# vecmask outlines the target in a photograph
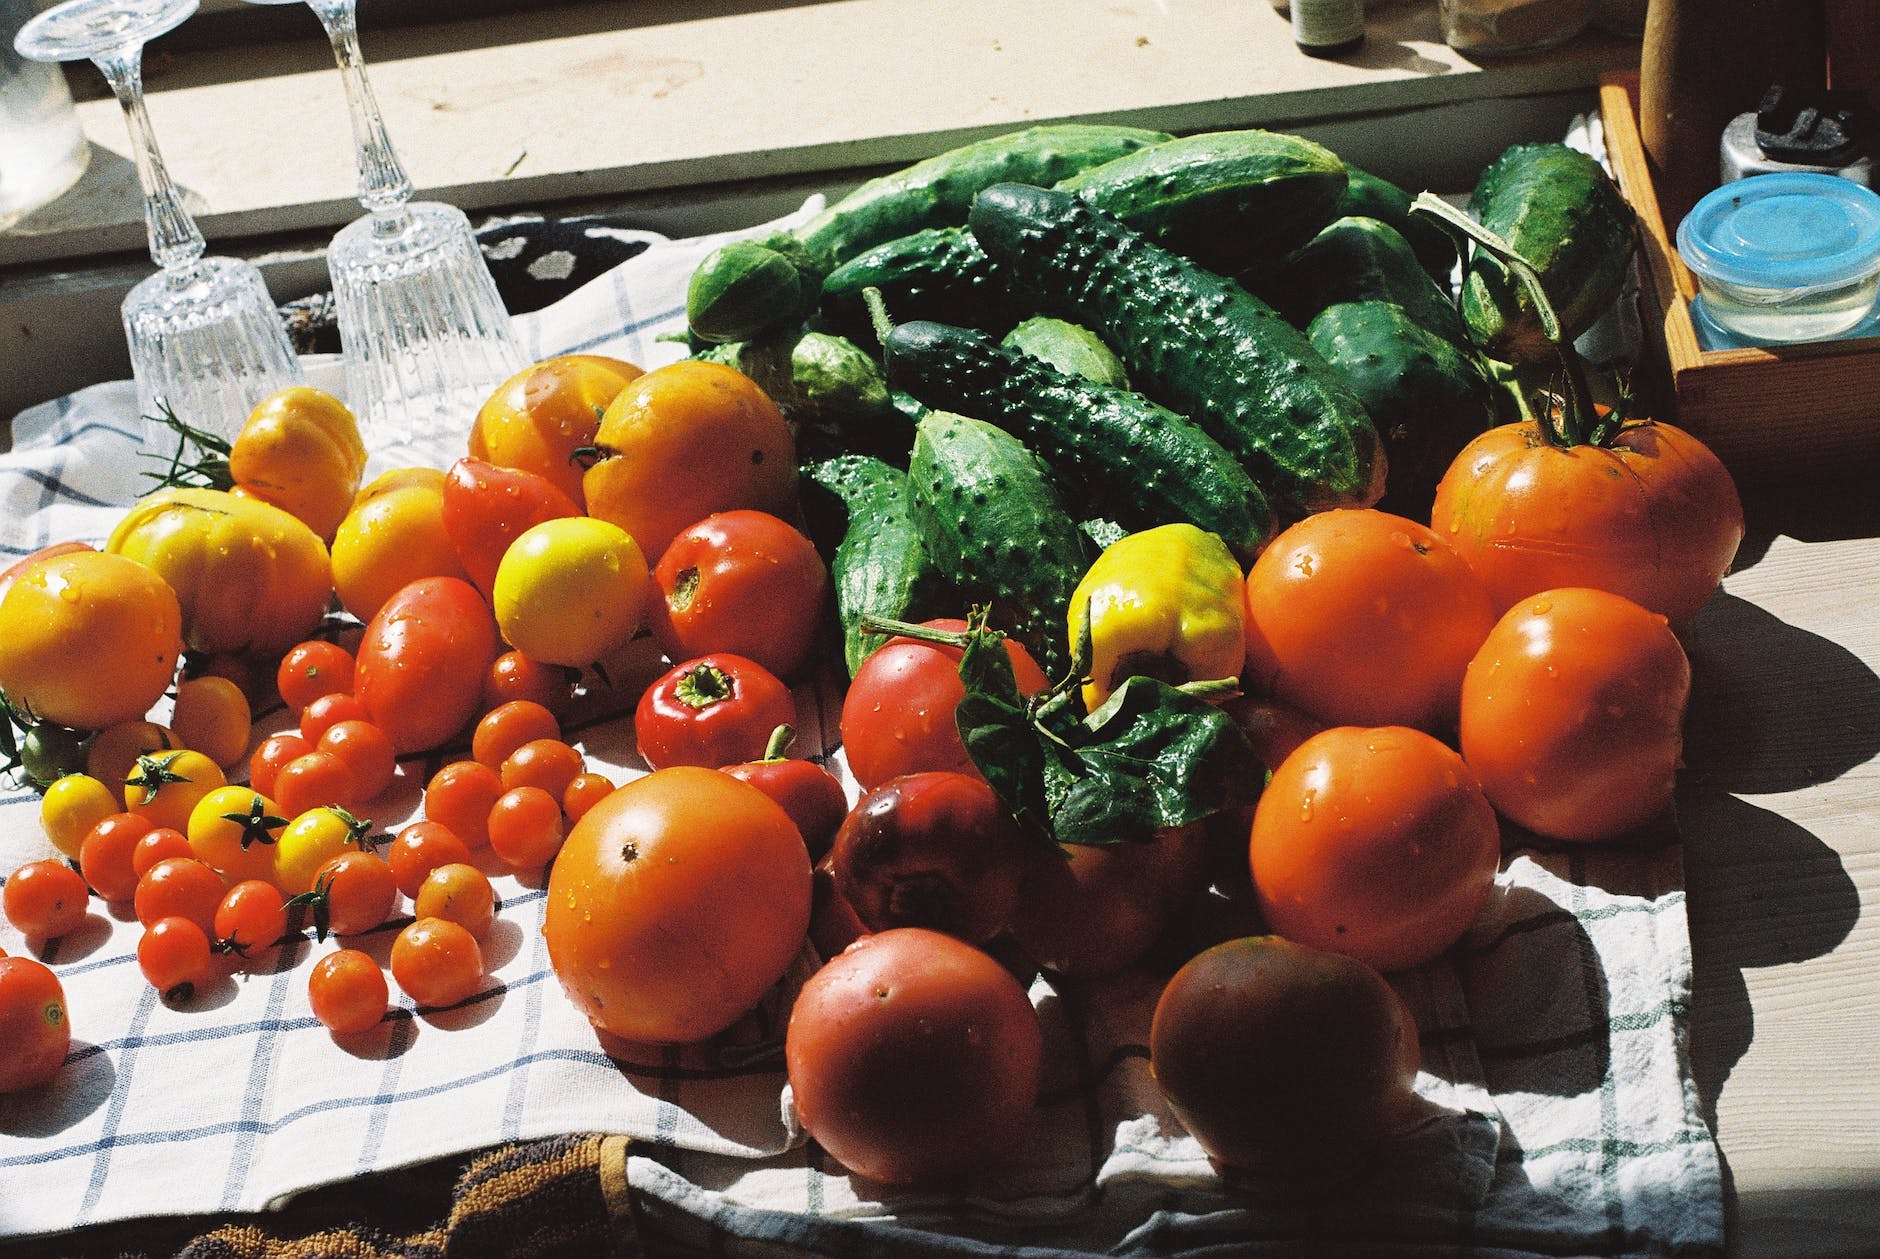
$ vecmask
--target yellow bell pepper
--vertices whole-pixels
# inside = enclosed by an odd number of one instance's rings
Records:
[[[306,524],[284,510],[262,501],[207,488],[170,488],[145,497],[120,521],[106,544],[107,551],[136,560],[160,575],[175,592],[182,610],[184,643],[200,653],[279,653],[313,635],[332,598],[332,573],[326,546]]]
[[[1082,691],[1087,709],[1095,710],[1128,677],[1142,675],[1173,683],[1239,677],[1245,658],[1242,571],[1224,543],[1215,535],[1188,524],[1171,524],[1128,535],[1109,546],[1089,569],[1071,597],[1069,613],[1070,642],[1079,643],[1088,617],[1091,646],[1090,672]]]
[[[316,388],[296,386],[273,393],[253,409],[229,452],[229,469],[237,493],[279,506],[308,525],[327,544],[352,505],[368,458],[353,415],[338,399]]]

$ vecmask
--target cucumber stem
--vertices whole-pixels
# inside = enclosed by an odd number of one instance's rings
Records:
[[[879,287],[869,286],[863,289],[862,298],[869,315],[872,329],[879,343],[885,348],[894,326],[886,308],[885,301]]]
[[[1442,225],[1471,239],[1504,265],[1528,291],[1541,320],[1544,334],[1550,342],[1558,343],[1561,338],[1560,324],[1535,268],[1502,237],[1433,193],[1424,190],[1412,201],[1411,214],[1420,213]]]

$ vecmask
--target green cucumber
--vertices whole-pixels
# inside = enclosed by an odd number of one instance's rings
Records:
[[[1344,165],[1329,149],[1298,136],[1262,130],[1204,132],[1144,148],[1065,178],[1055,186],[1122,220],[1152,242],[1189,257],[1211,269],[1230,274],[1262,259],[1276,258],[1306,240],[1329,220],[1348,183]]]
[[[1402,305],[1378,299],[1335,303],[1314,316],[1307,330],[1312,345],[1345,376],[1363,401],[1385,447],[1389,477],[1380,507],[1417,519],[1426,519],[1439,480],[1466,443],[1494,422],[1493,390],[1479,355],[1433,331]]]
[[[1187,415],[1230,451],[1278,507],[1300,514],[1329,507],[1373,504],[1383,491],[1385,468],[1378,437],[1356,393],[1296,328],[1238,284],[1152,243],[1117,220],[1066,193],[1008,184],[987,189],[976,201],[968,224],[984,248],[1043,309],[1089,326],[1120,354],[1139,388],[1173,411]]]
[[[1407,240],[1394,228],[1378,219],[1346,216],[1330,224],[1288,258],[1276,277],[1274,303],[1294,325],[1303,327],[1322,310],[1337,303],[1383,301],[1402,306],[1417,323],[1457,345],[1470,346],[1470,335],[1451,299],[1422,268]]]
[[[775,401],[787,420],[797,427],[798,456],[808,459],[819,452],[860,451],[904,460],[912,435],[911,425],[894,405],[879,361],[849,340],[826,332],[800,329],[789,333],[774,333],[749,341],[731,342],[705,348],[694,357],[731,366],[751,378]]]
[[[1064,374],[1120,389],[1129,389],[1126,367],[1112,350],[1095,334],[1083,326],[1049,316],[1035,316],[1018,324],[1002,339],[1002,344],[1038,360]]]
[[[918,322],[896,326],[887,339],[886,356],[890,381],[936,408],[973,413],[1012,433],[1074,489],[1081,510],[1112,519],[1132,531],[1182,521],[1216,534],[1245,561],[1250,561],[1269,535],[1272,519],[1264,495],[1232,456],[1193,422],[1130,391],[1068,375],[974,331]]]
[[[918,622],[936,613],[935,599],[945,584],[931,560],[914,522],[911,482],[905,472],[867,455],[846,454],[804,465],[805,508],[829,568],[844,639],[844,658],[850,677],[886,638],[861,632],[861,620],[867,615]],[[820,501],[818,487],[833,503]]]
[[[985,254],[971,234],[960,225],[922,230],[876,246],[837,267],[821,284],[821,318],[824,324],[863,345],[878,345],[864,295],[869,288],[878,291],[891,318],[897,321],[926,320],[979,329],[1000,336],[1027,313],[1012,297],[1002,272]]]
[[[987,422],[936,409],[918,423],[909,464],[916,526],[936,567],[952,576],[961,599],[988,607],[989,623],[1021,641],[1050,676],[1059,676],[1068,666],[1067,628],[1069,600],[1089,561],[1084,539],[1039,459],[1017,438]]]
[[[1399,185],[1351,165],[1346,162],[1347,187],[1335,210],[1335,217],[1368,217],[1387,223],[1398,231],[1410,245],[1424,270],[1444,288],[1450,285],[1458,256],[1454,243],[1444,230],[1410,213],[1411,194]]]
[[[806,316],[823,279],[832,269],[872,246],[918,230],[962,222],[977,191],[1000,180],[1052,184],[1082,169],[1171,138],[1165,132],[1098,124],[1041,125],[963,145],[866,182],[794,230],[722,247],[703,259],[687,287],[687,320],[694,334],[711,341],[741,340]],[[795,288],[780,279],[785,266],[797,272]]]
[[[1561,143],[1510,146],[1483,171],[1471,196],[1470,209],[1480,223],[1497,234],[1534,268],[1559,321],[1561,343],[1575,339],[1617,300],[1636,246],[1636,214],[1596,160]],[[1528,292],[1499,261],[1476,249],[1469,264],[1461,295],[1461,311],[1475,341],[1491,358],[1517,363],[1549,362],[1557,355]]]

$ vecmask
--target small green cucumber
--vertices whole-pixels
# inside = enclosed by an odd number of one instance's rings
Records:
[[[1014,301],[1003,273],[986,255],[972,235],[960,226],[926,229],[877,245],[836,268],[821,284],[821,318],[825,325],[864,345],[878,345],[864,294],[870,288],[878,291],[891,318],[897,321],[927,320],[980,329],[1000,336],[1027,312]]]
[[[1017,325],[1002,340],[1003,345],[1039,360],[1064,374],[1120,389],[1129,389],[1128,371],[1120,359],[1097,335],[1083,326],[1050,316],[1034,316]]]
[[[1049,124],[965,144],[864,183],[794,230],[716,250],[704,259],[687,288],[687,321],[696,335],[711,341],[740,340],[805,316],[827,273],[869,247],[922,229],[963,222],[975,193],[1000,180],[1050,185],[1084,168],[1172,138],[1165,132],[1101,124]],[[777,263],[758,252],[769,249],[798,272],[795,290],[780,280]],[[752,270],[761,277],[753,283],[744,277]]]
[[[1020,640],[1050,676],[1059,676],[1068,666],[1067,624],[1069,600],[1089,561],[1084,539],[1040,460],[1019,439],[988,422],[936,409],[918,423],[909,464],[916,526],[936,567],[951,575],[961,599],[988,607],[990,623]]]
[[[1354,216],[1335,220],[1288,258],[1274,278],[1274,304],[1297,326],[1304,327],[1320,311],[1337,303],[1383,301],[1401,305],[1417,323],[1458,345],[1470,345],[1469,333],[1451,299],[1422,268],[1408,242],[1394,227],[1374,218]]]
[[[1493,388],[1478,355],[1433,331],[1402,305],[1380,300],[1360,300],[1329,305],[1310,322],[1308,336],[1315,349],[1344,374],[1366,406],[1387,452],[1388,477],[1381,507],[1415,519],[1427,519],[1437,483],[1465,444],[1494,422]]]
[[[968,224],[988,254],[1008,268],[1016,284],[1046,310],[1089,326],[1121,355],[1139,389],[1174,412],[1187,415],[1230,451],[1279,508],[1294,513],[1374,503],[1384,490],[1385,466],[1378,438],[1358,396],[1297,329],[1235,282],[1148,241],[1111,216],[1063,192],[1006,184],[987,189],[976,201]]]
[[[1481,224],[1496,233],[1535,269],[1559,322],[1562,343],[1575,339],[1617,300],[1636,246],[1636,214],[1596,160],[1561,143],[1510,146],[1483,171],[1471,196],[1470,209]],[[1461,311],[1477,344],[1492,358],[1515,363],[1551,362],[1557,347],[1547,339],[1530,294],[1501,263],[1476,249],[1469,264],[1461,296]]]
[[[1275,258],[1308,239],[1329,220],[1348,182],[1344,165],[1329,149],[1298,136],[1256,129],[1206,132],[1153,145],[1084,170],[1055,185],[1123,221],[1151,241],[1226,274],[1262,259]]]
[[[937,613],[935,598],[946,585],[930,558],[914,521],[911,483],[906,472],[866,455],[844,454],[804,466],[805,508],[829,566],[844,642],[844,658],[850,677],[886,638],[861,631],[864,616],[919,621]]]
[[[895,407],[879,361],[849,340],[823,331],[800,330],[768,334],[755,340],[724,343],[706,348],[694,357],[730,365],[750,377],[775,401],[787,420],[797,426],[799,455],[807,459],[820,451],[866,451],[904,459],[912,438],[912,427]]]
[[[1451,284],[1458,256],[1454,243],[1444,230],[1410,213],[1411,194],[1399,185],[1351,165],[1346,162],[1347,187],[1335,210],[1335,217],[1368,217],[1387,223],[1398,231],[1411,246],[1420,264],[1431,277],[1446,288]]]
[[[1133,530],[1182,521],[1216,534],[1245,561],[1250,561],[1270,534],[1272,514],[1260,489],[1229,453],[1191,421],[1134,392],[1065,374],[1019,351],[999,345],[975,331],[919,322],[897,326],[888,337],[886,356],[890,381],[937,408],[971,412],[1012,433],[1071,486],[1083,511],[1111,518]]]

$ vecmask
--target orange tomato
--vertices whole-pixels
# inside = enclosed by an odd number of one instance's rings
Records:
[[[524,369],[498,387],[480,409],[470,430],[468,454],[499,466],[533,472],[548,479],[578,503],[582,502],[582,473],[573,452],[594,442],[601,416],[625,386],[644,374],[641,368],[629,362],[601,355],[576,354],[550,358]]]
[[[594,441],[601,455],[585,473],[582,482],[588,513],[625,529],[646,556],[658,556],[681,530],[717,512],[749,507],[787,518],[795,516],[796,466],[794,439],[776,404],[749,378],[727,366],[699,360],[683,360],[652,371],[628,384],[607,408]]]
[[[346,611],[366,622],[401,588],[421,578],[450,577],[469,581],[444,526],[443,504],[444,472],[428,468],[403,468],[386,472],[362,489],[336,532],[332,545],[333,587]]]
[[[352,412],[334,396],[309,386],[295,386],[274,393],[257,404],[234,441],[229,456],[229,471],[239,491],[288,511],[329,543],[351,505],[368,458]]]
[[[629,1040],[656,1043],[693,1042],[717,1034],[749,1010],[784,973],[807,939],[812,875],[805,845],[784,810],[761,791],[713,769],[676,766],[633,780],[593,806],[572,829],[550,872],[544,928],[551,963],[570,1000],[597,1028]]]

